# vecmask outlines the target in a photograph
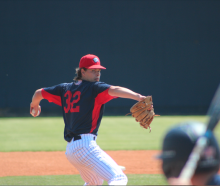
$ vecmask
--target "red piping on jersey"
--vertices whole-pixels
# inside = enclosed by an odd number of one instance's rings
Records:
[[[109,101],[114,98],[117,98],[112,96],[111,97],[108,93],[108,90],[110,89],[108,89],[104,91],[100,93],[99,93],[95,99],[94,107],[92,115],[92,127],[90,131],[91,134],[93,131],[97,126],[97,122],[100,115],[100,112],[101,106]]]
[[[50,102],[52,102],[60,106],[61,106],[61,97],[59,96],[54,95],[49,93],[43,89],[42,88],[41,93],[44,99],[46,99]]]

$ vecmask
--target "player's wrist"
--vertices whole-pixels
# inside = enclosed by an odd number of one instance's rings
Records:
[[[31,104],[31,106],[34,106],[32,107],[37,106],[40,104],[41,99],[37,99],[36,97],[33,97]]]
[[[137,99],[135,100],[140,101],[142,101],[145,97],[146,96],[142,96],[142,95],[137,93],[136,97]]]

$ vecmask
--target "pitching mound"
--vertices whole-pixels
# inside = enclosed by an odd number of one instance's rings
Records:
[[[61,152],[0,152],[0,177],[9,176],[23,176],[46,175],[61,175],[76,174],[80,174],[69,162],[66,158],[65,152]],[[106,151],[106,153],[110,155],[118,164],[125,167],[127,169],[123,172],[126,174],[162,174],[161,169],[161,161],[157,160],[153,157],[159,153],[159,151],[149,151],[144,150],[140,151]]]

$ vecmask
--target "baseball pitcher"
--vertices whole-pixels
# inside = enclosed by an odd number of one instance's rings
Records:
[[[109,185],[127,185],[127,178],[126,176],[114,160],[99,147],[96,142],[98,130],[102,119],[105,103],[117,97],[133,99],[137,101],[141,101],[145,99],[145,96],[144,96],[124,87],[113,86],[100,81],[101,69],[107,69],[101,65],[98,56],[89,54],[82,57],[79,63],[79,67],[75,70],[77,75],[72,83],[64,83],[49,87],[36,90],[33,96],[30,106],[30,113],[35,117],[39,115],[41,111],[40,102],[43,98],[62,107],[63,118],[65,123],[64,134],[64,138],[67,142],[66,151],[66,156],[69,161],[79,172],[86,185],[102,185],[105,179]]]

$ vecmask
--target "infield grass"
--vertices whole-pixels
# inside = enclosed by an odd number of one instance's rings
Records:
[[[27,176],[7,177],[0,177],[0,185],[83,185],[84,181],[81,179],[80,175],[54,175],[52,176]],[[141,174],[135,175],[131,175],[129,174],[127,175],[128,179],[128,184],[126,185],[167,185],[167,183],[163,176],[164,175],[157,175],[159,174],[151,175]],[[103,185],[108,185],[106,181],[104,181]]]
[[[135,122],[134,118],[130,116],[119,116],[115,117],[107,116],[103,118],[100,128],[97,140],[97,144],[104,150],[159,150],[161,147],[161,142],[166,131],[172,126],[179,122],[191,120],[206,122],[206,116],[160,116],[155,118],[151,125],[152,129],[151,133],[147,130],[141,128],[137,122]],[[64,124],[62,117],[41,117],[35,118],[30,117],[26,118],[0,118],[0,152],[21,151],[65,151],[66,143],[63,137]],[[218,126],[215,132],[218,138],[220,135],[220,129]]]

